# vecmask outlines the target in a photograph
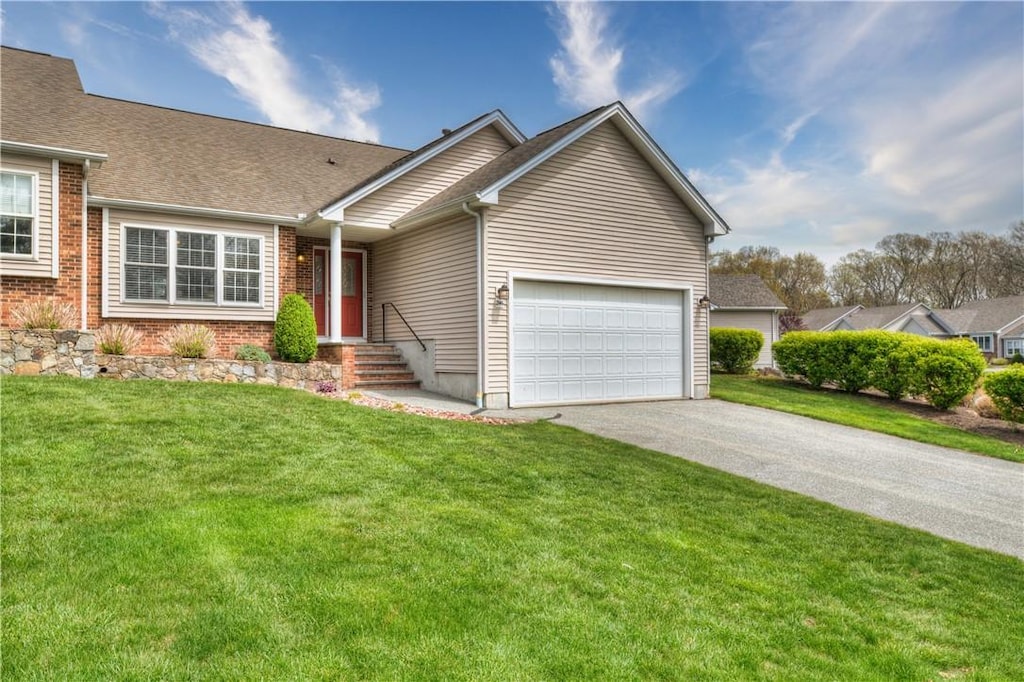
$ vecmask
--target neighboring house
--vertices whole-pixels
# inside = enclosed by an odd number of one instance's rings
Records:
[[[926,336],[948,335],[954,333],[948,324],[934,311],[924,304],[909,303],[896,305],[868,308],[860,305],[834,308],[812,310],[804,314],[802,318],[807,329],[817,331],[854,330],[879,329],[886,331],[903,332]]]
[[[754,329],[761,332],[764,337],[764,344],[754,367],[774,367],[772,344],[780,338],[779,327],[779,314],[787,308],[757,275],[740,275],[710,274],[709,279],[709,297],[711,302],[710,327],[724,327]]]
[[[966,303],[955,309],[932,309],[923,304],[906,304],[873,308],[855,306],[814,310],[803,315],[805,326],[810,330],[819,331],[877,329],[906,332],[939,338],[970,337],[987,356],[1011,358],[1017,352],[1024,354],[1024,295],[983,300]]]
[[[1011,358],[1018,352],[1024,355],[1024,295],[1010,297],[982,300],[966,303],[955,309],[945,309],[936,311],[954,330],[952,335],[970,337],[987,356]]]
[[[707,317],[697,301],[707,294],[707,243],[730,229],[620,102],[604,106],[527,140],[500,110],[486,114],[412,152],[85,94],[72,61],[4,47],[0,61],[2,92],[0,275],[3,323],[8,325],[13,305],[51,296],[79,306],[82,329],[94,329],[108,322],[129,322],[144,332],[151,352],[158,334],[181,320],[199,321],[216,331],[222,355],[247,342],[270,348],[277,305],[286,293],[299,291],[314,307],[322,353],[349,363],[354,345],[387,340],[402,350],[425,387],[491,407],[658,398],[703,398],[708,393]],[[409,328],[425,341],[423,351]]]

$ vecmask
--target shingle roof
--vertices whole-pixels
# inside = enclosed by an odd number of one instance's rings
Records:
[[[783,309],[787,307],[767,286],[759,276],[755,275],[729,274],[709,274],[709,296],[713,305],[719,308],[770,308]]]
[[[406,214],[402,219],[407,219],[422,215],[447,204],[470,197],[505,177],[564,138],[572,132],[614,105],[608,105],[594,110],[540,134],[509,150],[421,204]]]
[[[955,309],[943,309],[935,311],[943,320],[947,322],[959,333],[969,333],[996,332],[1024,316],[1024,295],[982,300],[966,303]]]
[[[5,47],[0,54],[0,83],[2,87],[2,137],[6,140],[108,153],[110,159],[89,175],[91,196],[277,215],[292,215],[311,212],[380,169],[409,153],[405,150],[84,94],[72,61]]]
[[[882,329],[909,313],[920,305],[916,303],[866,308],[857,311],[848,316],[845,320],[856,330],[874,329]]]
[[[811,310],[800,316],[808,330],[817,331],[822,330],[837,320],[848,315],[862,306],[856,305],[851,306],[843,306]]]

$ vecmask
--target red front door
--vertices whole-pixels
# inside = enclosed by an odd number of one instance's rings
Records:
[[[327,250],[318,248],[314,250],[313,267],[313,305],[318,336],[325,337],[329,335],[329,259]]]
[[[364,302],[363,283],[363,271],[364,265],[362,252],[343,252],[342,263],[342,336],[348,338],[364,338],[363,315]]]

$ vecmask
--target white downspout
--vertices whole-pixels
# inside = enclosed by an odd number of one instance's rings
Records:
[[[477,381],[476,404],[477,408],[483,408],[486,391],[485,345],[486,333],[486,315],[485,311],[486,297],[486,287],[485,274],[483,266],[484,248],[484,223],[482,213],[471,209],[468,201],[462,204],[462,210],[476,219],[476,241],[477,251],[476,264],[478,321],[477,368],[478,377]]]
[[[81,250],[81,329],[85,331],[88,327],[88,277],[89,273],[88,266],[89,261],[88,238],[88,177],[90,169],[90,159],[84,159],[82,168],[83,178],[82,185]],[[59,177],[54,180],[59,183]]]

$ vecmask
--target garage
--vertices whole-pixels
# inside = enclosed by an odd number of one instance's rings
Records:
[[[686,291],[681,289],[518,279],[513,282],[511,301],[511,387],[510,404],[515,406],[658,399],[687,397],[688,376],[683,359],[688,358],[684,316]]]

